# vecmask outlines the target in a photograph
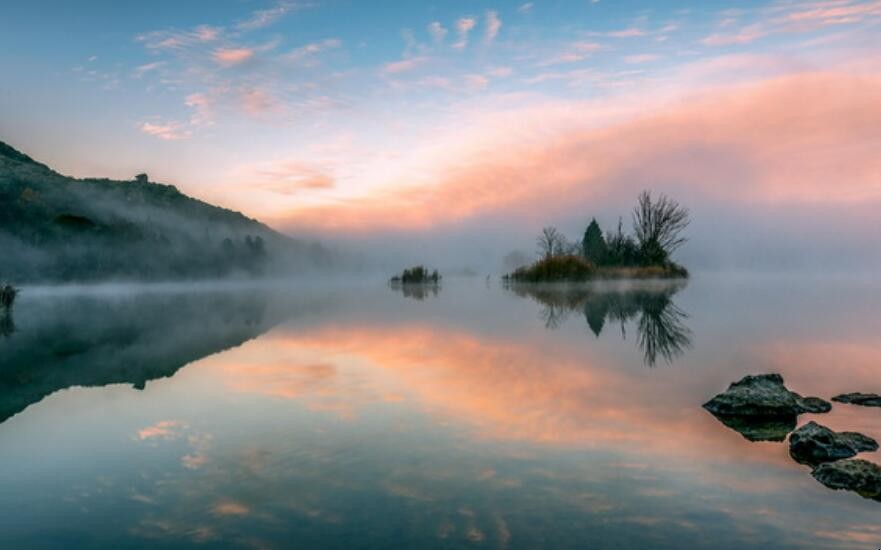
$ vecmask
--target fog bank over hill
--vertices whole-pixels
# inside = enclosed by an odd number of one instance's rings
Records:
[[[161,280],[230,277],[283,276],[331,268],[334,261],[333,255],[322,245],[291,238],[237,212],[214,206],[185,195],[173,186],[150,182],[146,174],[137,175],[132,181],[115,181],[107,179],[76,179],[62,175],[4,143],[0,142],[0,280],[25,281],[127,280]]]

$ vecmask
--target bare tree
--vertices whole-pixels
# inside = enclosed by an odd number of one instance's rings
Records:
[[[672,253],[688,240],[681,235],[683,231],[690,223],[688,209],[681,206],[675,201],[663,194],[654,202],[649,191],[643,191],[639,196],[637,205],[633,213],[633,224],[635,236],[642,253],[649,260],[654,262],[666,260]]]
[[[543,228],[541,233],[537,239],[538,254],[546,259],[556,255],[560,254],[565,242],[565,237],[553,226],[547,226]]]

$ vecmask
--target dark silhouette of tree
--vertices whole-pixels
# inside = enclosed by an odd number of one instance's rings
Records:
[[[657,200],[653,200],[649,191],[643,191],[639,196],[638,201],[633,213],[633,228],[643,263],[650,264],[661,264],[666,262],[671,254],[688,240],[681,235],[689,223],[689,211],[673,200],[662,194]]]
[[[607,264],[617,266],[631,266],[639,263],[639,249],[635,240],[623,232],[623,221],[619,216],[619,221],[617,231],[608,233],[606,238],[607,248]]]
[[[582,252],[585,258],[593,262],[598,265],[605,263],[607,258],[608,248],[602,232],[595,218],[593,218],[587,228],[582,241]]]
[[[562,253],[565,242],[565,237],[553,226],[547,226],[543,228],[541,233],[537,239],[538,252],[541,257],[547,259]]]
[[[137,175],[133,178],[136,183],[144,184],[149,183],[149,178],[147,174],[145,173],[141,173]]]

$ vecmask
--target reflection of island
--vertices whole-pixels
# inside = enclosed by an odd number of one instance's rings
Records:
[[[241,344],[267,331],[274,323],[266,313],[267,297],[257,292],[213,292],[191,293],[174,292],[94,297],[83,296],[33,300],[17,312],[18,331],[7,330],[0,349],[0,423],[56,391],[74,386],[100,386],[126,382],[141,390],[149,380],[171,376],[184,365],[204,357]]]
[[[394,290],[399,291],[406,297],[422,301],[429,296],[436,297],[440,289],[440,283],[404,283],[392,281],[389,286]]]
[[[402,294],[408,298],[412,298],[415,300],[423,300],[431,296],[437,296],[437,294],[440,290],[440,284],[436,283],[412,283],[408,284],[396,283],[389,283],[393,290],[400,290]]]
[[[684,322],[688,315],[674,303],[672,297],[686,285],[684,281],[653,281],[647,282],[600,285],[568,285],[564,286],[519,284],[511,284],[507,287],[519,296],[532,298],[544,306],[540,314],[547,328],[554,329],[564,322],[573,312],[582,312],[591,331],[598,337],[608,323],[619,323],[622,334],[626,339],[626,324],[635,320],[638,334],[637,342],[644,355],[646,364],[653,367],[659,356],[669,363],[691,346],[690,336],[691,332]]]

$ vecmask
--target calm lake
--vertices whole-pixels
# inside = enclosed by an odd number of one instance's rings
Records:
[[[866,279],[696,275],[689,283],[611,284],[567,288],[505,288],[496,280],[448,278],[440,288],[392,289],[381,282],[265,288],[109,287],[77,289],[25,288],[11,315],[0,320],[0,548],[160,547],[331,548],[407,547],[412,548],[877,548],[881,542],[881,503],[824,487],[790,457],[785,442],[751,441],[702,409],[700,405],[746,374],[780,372],[794,392],[826,398],[849,391],[881,392],[881,282]],[[832,429],[858,431],[881,440],[881,410],[837,404],[829,415],[801,415],[800,424],[813,418]]]

